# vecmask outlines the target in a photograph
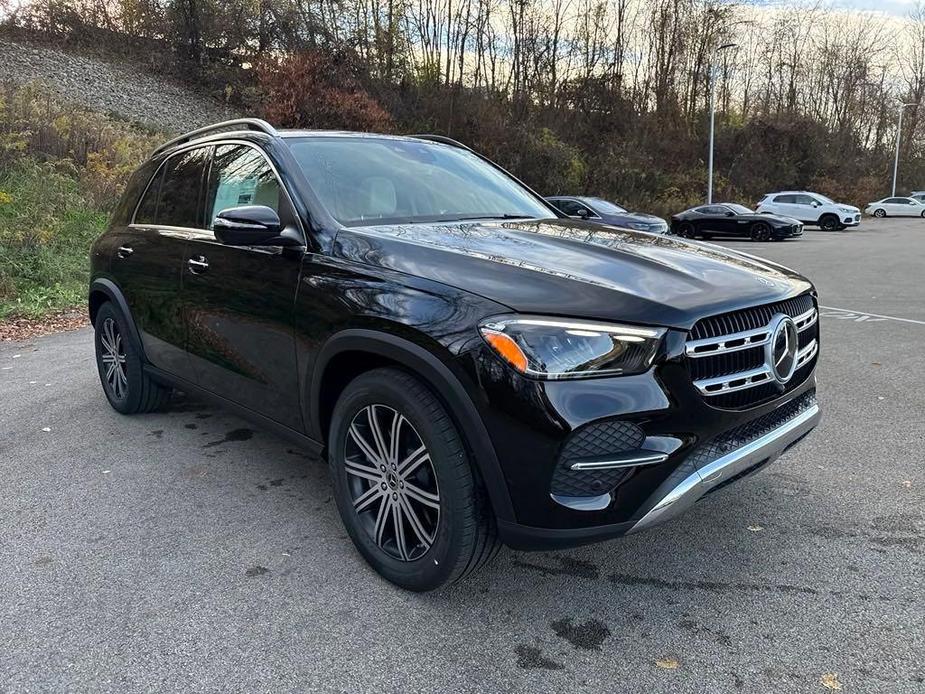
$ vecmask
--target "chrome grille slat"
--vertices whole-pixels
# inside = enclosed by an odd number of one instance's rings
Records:
[[[685,347],[685,351],[693,385],[709,403],[721,407],[737,408],[750,406],[774,397],[803,381],[810,372],[818,351],[818,310],[814,298],[808,293],[795,298],[702,319],[692,329]],[[796,327],[798,340],[796,363],[791,379],[782,385],[765,362],[765,355],[777,314],[789,315]]]

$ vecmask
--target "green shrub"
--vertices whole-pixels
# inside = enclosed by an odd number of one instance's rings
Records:
[[[94,238],[103,231],[108,213],[120,196],[124,182],[161,136],[99,113],[62,102],[35,85],[22,87],[0,84],[0,320],[12,316],[38,317],[47,312],[84,303],[86,292],[89,248]]]

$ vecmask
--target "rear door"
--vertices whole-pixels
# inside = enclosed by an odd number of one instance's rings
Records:
[[[135,212],[132,222],[125,231],[111,262],[111,272],[125,295],[139,331],[147,360],[156,367],[185,378],[191,377],[190,365],[185,352],[186,332],[179,306],[181,287],[181,271],[186,241],[197,223],[201,190],[208,152],[204,147],[174,154],[162,163],[148,185]]]
[[[245,205],[266,205],[277,211],[284,226],[299,226],[298,219],[270,161],[258,147],[243,142],[216,145],[204,195],[203,227],[190,235],[182,265],[183,280],[182,305],[189,332],[187,345],[197,385],[294,429],[302,430],[293,324],[295,300],[303,251],[290,248],[227,246],[215,239],[211,222],[222,209]]]

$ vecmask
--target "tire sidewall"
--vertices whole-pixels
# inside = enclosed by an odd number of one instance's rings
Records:
[[[473,481],[465,451],[454,427],[448,432],[442,431],[425,404],[409,396],[406,390],[386,376],[388,372],[401,373],[395,370],[383,370],[362,375],[349,384],[335,407],[330,430],[328,460],[334,486],[336,504],[345,527],[358,550],[368,562],[388,580],[410,590],[423,591],[434,589],[453,578],[463,553],[462,531],[475,515],[472,497]],[[401,413],[415,429],[430,453],[441,499],[440,517],[433,544],[424,555],[414,561],[404,562],[392,557],[382,550],[366,532],[353,508],[344,463],[344,449],[348,429],[356,413],[365,407],[374,404],[386,405]]]
[[[874,211],[874,216],[878,218],[882,218],[886,217],[886,211],[882,209],[878,209]]]
[[[764,222],[758,222],[753,225],[751,232],[751,237],[753,241],[767,242],[771,240],[772,232],[770,226]]]
[[[94,341],[97,367],[103,391],[112,407],[119,412],[125,414],[137,411],[142,396],[143,366],[140,354],[128,332],[126,319],[122,314],[111,302],[106,302],[99,308],[94,325],[95,332]],[[103,350],[101,339],[102,326],[106,319],[112,319],[116,324],[124,346],[127,387],[127,392],[123,398],[117,398],[112,391],[105,377],[105,368],[102,362]]]
[[[836,231],[839,225],[837,217],[831,214],[826,214],[820,219],[819,224],[820,228],[827,231]]]

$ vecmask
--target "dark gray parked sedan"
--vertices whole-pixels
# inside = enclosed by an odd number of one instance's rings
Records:
[[[570,217],[578,219],[584,219],[645,232],[662,234],[668,232],[668,224],[664,219],[650,214],[631,212],[616,204],[600,198],[579,196],[556,196],[545,198],[548,202]]]

